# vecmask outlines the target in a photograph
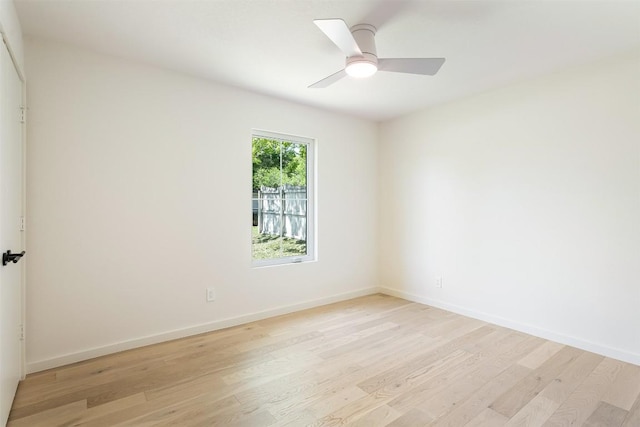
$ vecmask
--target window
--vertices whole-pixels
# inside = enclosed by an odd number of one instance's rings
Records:
[[[254,266],[274,265],[312,260],[314,256],[313,191],[313,164],[314,143],[312,139],[259,131],[253,131],[252,138],[252,260]]]

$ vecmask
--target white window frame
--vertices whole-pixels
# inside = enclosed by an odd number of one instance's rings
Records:
[[[262,267],[279,265],[294,264],[306,262],[315,261],[316,236],[315,215],[316,210],[315,189],[316,184],[315,171],[315,160],[316,140],[312,138],[304,137],[288,134],[253,129],[250,140],[253,145],[253,138],[263,138],[305,145],[307,146],[307,163],[306,167],[307,175],[307,213],[306,248],[307,254],[303,256],[289,256],[277,258],[258,260],[253,260],[253,238],[251,241],[251,263],[252,267]],[[253,195],[251,201],[253,210]]]

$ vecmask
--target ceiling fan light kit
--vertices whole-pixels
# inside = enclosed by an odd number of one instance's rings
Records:
[[[352,57],[347,59],[345,70],[348,75],[352,77],[359,78],[364,78],[369,77],[376,73],[378,69],[377,65],[377,61],[373,61],[363,58]]]
[[[383,71],[427,75],[435,75],[444,62],[445,58],[382,58],[378,59],[375,41],[376,28],[369,24],[359,24],[349,28],[342,19],[322,19],[313,21],[320,29],[346,56],[345,68],[309,86],[309,88],[324,88],[334,83],[347,75],[358,78],[364,78],[372,76],[378,71]]]

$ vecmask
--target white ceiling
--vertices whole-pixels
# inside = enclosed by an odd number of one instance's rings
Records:
[[[406,1],[348,0],[15,0],[17,11],[25,34],[79,45],[93,50],[149,63],[285,99],[376,120],[383,120],[518,80],[630,50],[640,46],[640,1],[526,0],[493,1],[473,0]],[[380,72],[366,80],[344,79],[325,89],[307,89],[309,85],[343,68],[344,56],[313,23],[313,19],[342,17],[348,24],[369,23],[378,28],[376,43],[380,57],[446,57],[446,62],[435,77]]]

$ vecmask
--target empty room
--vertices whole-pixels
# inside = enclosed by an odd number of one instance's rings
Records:
[[[19,426],[510,426],[575,426],[640,427],[640,1],[617,0],[0,0],[0,251],[0,425]]]

